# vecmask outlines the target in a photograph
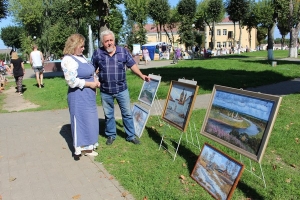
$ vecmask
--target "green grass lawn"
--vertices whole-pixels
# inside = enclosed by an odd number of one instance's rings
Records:
[[[270,62],[261,58],[266,56],[266,51],[262,51],[258,52],[254,52],[237,55],[236,54],[232,55],[202,60],[182,60],[178,64],[165,67],[160,67],[140,70],[145,74],[152,74],[159,75],[162,77],[160,86],[157,95],[159,98],[166,99],[169,88],[170,82],[179,78],[193,79],[198,82],[199,87],[198,94],[210,93],[212,91],[214,84],[237,88],[244,88],[255,87],[263,85],[270,84],[292,79],[300,76],[300,70],[299,63],[295,61],[277,60],[277,67],[272,67]],[[46,87],[40,90],[34,86],[35,82],[34,78],[22,81],[25,86],[24,98],[36,104],[41,105],[40,107],[32,110],[49,110],[65,108],[67,107],[66,99],[67,85],[63,77],[57,77],[53,78],[46,78],[44,81]],[[127,74],[128,85],[132,102],[137,101],[143,82],[143,81],[133,74],[128,69]],[[289,51],[278,51],[274,51],[274,58],[282,58],[283,55],[287,55]],[[98,94],[98,105],[101,105]],[[256,54],[259,58],[251,55]],[[1,113],[6,111],[0,110]],[[12,79],[11,84],[14,84]]]
[[[184,199],[188,200],[193,199],[213,199],[204,189],[193,180],[190,176],[200,152],[200,148],[207,142],[222,151],[245,164],[246,169],[243,173],[232,198],[238,200],[245,199],[270,199],[274,200],[291,199],[299,199],[300,195],[299,187],[300,185],[300,165],[299,161],[300,155],[300,145],[298,139],[300,130],[300,112],[294,107],[300,103],[300,94],[292,94],[284,97],[268,145],[261,163],[262,168],[266,184],[266,189],[262,180],[255,176],[262,178],[259,165],[255,162],[221,145],[201,135],[200,132],[206,111],[202,109],[193,111],[189,126],[193,130],[183,134],[182,138],[175,161],[173,161],[175,151],[180,139],[181,132],[172,127],[169,127],[160,120],[160,116],[150,116],[140,139],[142,144],[138,146],[125,141],[125,137],[123,130],[122,122],[118,120],[118,136],[112,146],[105,145],[106,138],[102,135],[99,140],[101,145],[98,151],[100,156],[94,158],[98,161],[101,162],[113,177],[118,180],[125,189],[132,193],[136,199],[143,199],[145,196],[148,199]],[[168,143],[164,148],[159,149],[162,137],[163,135]],[[103,130],[104,125],[102,122],[100,126]],[[181,176],[187,178],[182,180]]]
[[[138,146],[125,141],[125,137],[121,120],[117,122],[118,136],[112,146],[105,146],[106,139],[103,135],[104,129],[103,118],[100,122],[99,155],[94,159],[102,163],[112,176],[120,182],[122,186],[132,194],[137,199],[160,199],[164,200],[175,199],[181,200],[200,199],[213,199],[208,193],[190,177],[201,148],[205,141],[240,161],[240,155],[233,151],[201,135],[200,131],[206,110],[202,109],[193,111],[189,125],[189,133],[184,133],[179,147],[176,159],[173,162],[174,150],[177,146],[181,135],[180,131],[161,122],[160,116],[150,116],[141,138],[142,144]],[[249,53],[219,57],[203,60],[192,60],[180,61],[177,65],[141,70],[145,74],[161,75],[162,79],[157,95],[160,99],[165,99],[169,89],[170,82],[179,78],[193,79],[197,81],[200,88],[198,94],[211,93],[214,84],[238,88],[255,87],[292,79],[300,76],[300,68],[298,62],[279,60],[288,56],[288,51],[274,51],[274,56],[277,61],[277,66],[273,67],[266,59],[267,51]],[[266,188],[261,180],[247,171],[244,171],[232,198],[238,200],[245,199],[268,199],[277,200],[288,199],[293,200],[300,199],[300,174],[299,170],[300,146],[299,142],[300,134],[300,113],[299,109],[300,101],[300,94],[292,94],[284,96],[261,164],[266,182]],[[40,89],[35,86],[35,78],[24,80],[25,91],[24,98],[41,106],[30,111],[60,109],[67,108],[66,96],[67,86],[63,77],[45,78],[45,88]],[[128,70],[128,84],[132,102],[136,102],[143,82]],[[252,161],[250,166],[249,158],[242,156],[242,160],[247,169],[259,176],[261,174],[259,166],[256,162]],[[162,135],[169,144],[164,146],[169,150],[163,148],[159,149]],[[0,105],[3,104],[4,95],[0,94]],[[96,100],[100,106],[99,94]],[[10,85],[14,85],[13,80],[10,78]],[[0,112],[7,112],[1,108]]]

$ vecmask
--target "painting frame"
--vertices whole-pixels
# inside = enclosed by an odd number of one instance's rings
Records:
[[[173,80],[170,85],[169,91],[166,99],[164,108],[161,116],[163,120],[169,123],[169,124],[182,131],[185,132],[191,115],[195,100],[196,100],[198,90],[199,86],[197,85],[187,83]]]
[[[217,85],[214,86],[210,101],[202,126],[200,133],[205,136],[239,153],[259,163],[261,162],[272,130],[274,125],[277,114],[283,97],[239,89]]]
[[[161,76],[150,74],[149,73],[150,81],[148,82],[144,81],[140,92],[138,98],[139,101],[146,104],[151,107],[152,107],[155,97],[161,81]]]
[[[192,172],[190,176],[194,180],[207,191],[210,195],[216,199],[230,200],[236,187],[243,172],[245,168],[244,164],[243,164],[230,156],[219,150],[207,143],[204,144],[196,162]]]
[[[150,114],[150,111],[136,104],[134,104],[132,108],[132,114],[134,123],[135,135],[139,137],[139,138],[141,137],[146,124]]]

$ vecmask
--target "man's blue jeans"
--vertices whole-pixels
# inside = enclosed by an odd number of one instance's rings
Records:
[[[114,139],[116,138],[116,125],[114,113],[114,99],[116,99],[121,111],[122,119],[125,131],[127,135],[126,141],[127,140],[131,140],[135,138],[135,132],[134,125],[131,108],[130,105],[130,99],[128,89],[117,94],[109,94],[101,92],[101,99],[104,113],[105,117],[105,132],[106,136],[111,137]]]

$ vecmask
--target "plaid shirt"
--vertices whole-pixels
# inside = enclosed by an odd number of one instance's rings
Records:
[[[98,77],[101,84],[100,91],[105,93],[112,94],[116,94],[123,91],[127,89],[126,74],[126,66],[130,68],[136,63],[128,51],[122,47],[116,46],[116,53],[111,57],[103,47],[99,48],[94,52],[91,60],[95,68],[95,70],[99,69]]]

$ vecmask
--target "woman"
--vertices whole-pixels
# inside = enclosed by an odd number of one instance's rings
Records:
[[[144,48],[142,52],[143,57],[145,61],[145,65],[147,65],[148,61],[152,60],[150,58],[148,49],[145,47]]]
[[[14,76],[17,88],[17,91],[15,92],[19,93],[20,96],[24,95],[23,94],[22,82],[25,71],[24,66],[23,60],[20,58],[18,56],[17,52],[12,52],[11,64],[10,64],[13,77]]]
[[[99,154],[94,151],[98,145],[99,124],[96,100],[96,88],[101,85],[94,75],[94,67],[86,59],[83,55],[85,39],[81,34],[72,34],[67,40],[63,51],[64,57],[61,62],[61,66],[63,70],[65,79],[69,86],[68,93],[68,103],[71,121],[71,127],[73,139],[73,143],[75,150],[75,156],[81,156],[81,152],[85,155],[96,156]]]

